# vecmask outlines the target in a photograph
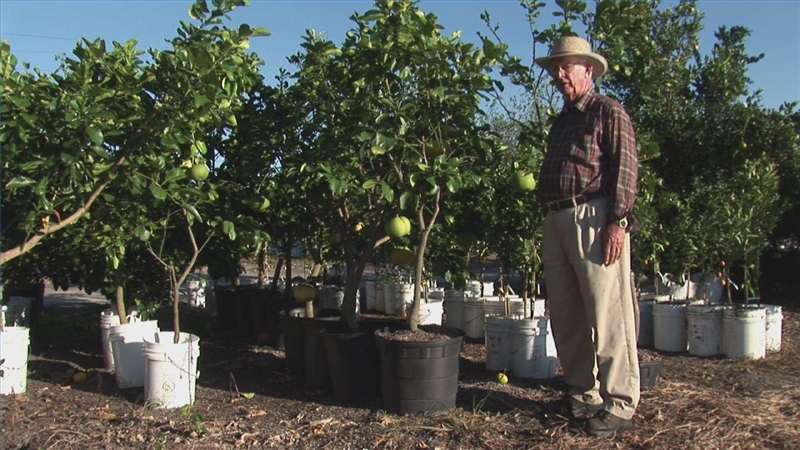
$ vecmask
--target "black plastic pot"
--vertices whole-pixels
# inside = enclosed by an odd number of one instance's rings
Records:
[[[640,379],[640,389],[644,390],[654,387],[657,383],[659,377],[663,369],[663,361],[648,361],[639,363]]]
[[[398,414],[430,414],[455,410],[455,403],[458,386],[459,364],[459,357],[463,341],[463,335],[444,340],[419,342],[412,342],[387,339],[377,335],[376,342],[380,357],[381,381],[384,408],[390,412]]]
[[[345,327],[340,325],[323,330],[322,334],[333,391],[337,402],[365,402],[379,399],[381,395],[380,358],[376,344],[374,332],[380,328],[396,326],[396,321],[375,321],[359,323],[359,332],[348,332]]]
[[[281,328],[283,331],[283,341],[286,361],[289,368],[295,377],[303,377],[305,365],[305,337],[303,329],[303,322],[306,320],[305,315],[305,308],[296,308],[281,312],[280,317]]]
[[[216,299],[218,322],[220,328],[225,329],[234,329],[237,325],[237,321],[236,292],[233,286],[218,286],[214,288],[214,294]]]
[[[325,317],[319,318],[307,319],[303,321],[304,349],[304,382],[307,387],[326,388],[331,386],[331,380],[324,343],[322,335],[322,330],[338,323],[339,317]]]

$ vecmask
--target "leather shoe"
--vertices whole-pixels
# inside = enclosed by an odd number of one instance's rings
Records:
[[[621,431],[630,429],[633,425],[632,420],[620,418],[605,410],[601,410],[592,418],[587,422],[586,429],[587,433],[593,436],[609,436]]]
[[[570,398],[568,401],[570,408],[570,412],[573,418],[578,419],[589,419],[596,415],[603,407],[602,403],[595,404],[591,404],[578,401]]]

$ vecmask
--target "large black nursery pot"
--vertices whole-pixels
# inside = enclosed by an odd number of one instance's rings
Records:
[[[428,341],[412,341],[396,340],[376,332],[376,342],[380,357],[381,381],[384,409],[394,414],[432,414],[451,411],[455,408],[456,395],[458,390],[459,358],[463,341],[463,331],[450,329],[448,333],[451,337],[447,339]]]
[[[302,378],[308,387],[330,387],[330,378],[321,331],[325,328],[335,325],[339,319],[335,316],[311,318],[306,318],[305,307],[299,307],[280,312],[280,325],[283,332],[283,339],[285,355],[288,367],[295,377]],[[330,314],[335,314],[335,311],[329,311]]]
[[[390,328],[394,329],[400,326],[400,321],[387,319],[385,320],[362,320],[359,324],[359,329],[355,332],[349,332],[345,326],[341,324],[324,329],[322,334],[334,396],[338,402],[364,402],[376,400],[381,397],[381,383],[380,358],[376,344],[375,331],[379,329]]]

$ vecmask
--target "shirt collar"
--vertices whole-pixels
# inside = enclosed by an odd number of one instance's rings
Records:
[[[591,100],[595,94],[594,88],[593,87],[573,105],[571,106],[567,106],[566,101],[562,108],[562,112],[566,112],[573,108],[585,113]]]

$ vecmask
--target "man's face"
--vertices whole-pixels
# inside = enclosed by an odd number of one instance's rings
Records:
[[[589,90],[592,85],[592,72],[591,65],[581,58],[573,57],[567,57],[555,60],[552,66],[548,71],[554,81],[555,86],[569,102],[574,102],[584,95]]]

